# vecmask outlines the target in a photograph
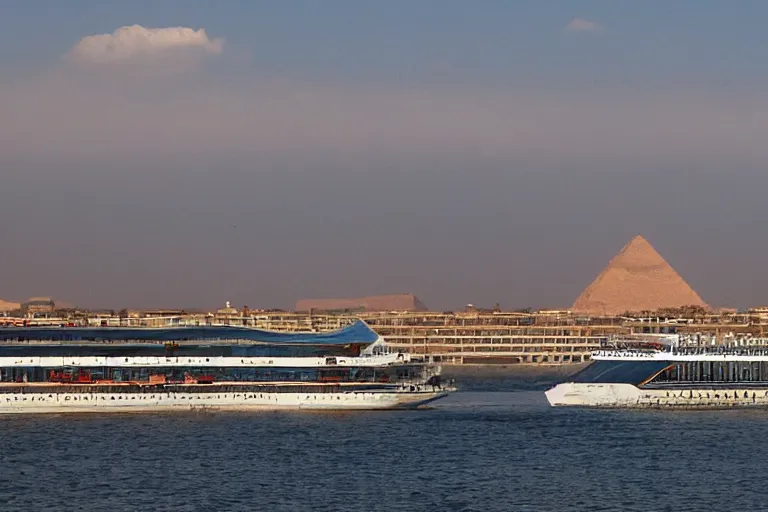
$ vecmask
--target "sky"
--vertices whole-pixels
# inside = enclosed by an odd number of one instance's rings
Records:
[[[299,298],[344,297],[409,292],[436,310],[500,303],[504,309],[568,307],[620,248],[636,234],[643,234],[711,306],[742,307],[768,304],[768,235],[764,227],[768,212],[768,42],[764,28],[768,5],[764,2],[664,1],[389,1],[267,2],[8,0],[0,9],[0,299],[20,301],[32,296],[47,296],[86,307],[218,307],[226,301],[255,308],[291,308]]]

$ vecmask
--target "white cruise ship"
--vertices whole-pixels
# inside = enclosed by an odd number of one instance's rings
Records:
[[[165,410],[352,409],[396,409],[421,407],[454,391],[442,383],[439,367],[412,360],[410,355],[391,351],[383,340],[361,321],[348,327],[331,333],[281,333],[244,328],[216,327],[157,329],[125,328],[0,328],[0,413],[91,412]]]
[[[592,353],[592,362],[584,369],[545,392],[551,406],[622,407],[637,408],[709,408],[768,407],[768,346],[763,339],[725,345],[703,344],[699,342],[682,341],[678,335],[656,335],[614,341]]]

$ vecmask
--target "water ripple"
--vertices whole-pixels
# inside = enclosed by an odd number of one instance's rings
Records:
[[[281,511],[311,510],[326,511],[620,511],[768,511],[762,476],[768,472],[768,448],[761,440],[768,424],[768,413],[757,411],[690,412],[549,409],[539,391],[459,392],[427,411],[330,413],[192,413],[101,416],[0,417],[0,502],[4,511],[38,510]]]

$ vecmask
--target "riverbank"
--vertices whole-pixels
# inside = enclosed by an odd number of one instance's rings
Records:
[[[459,389],[478,391],[527,390],[543,390],[565,379],[586,367],[590,363],[577,363],[573,364],[553,365],[530,365],[526,364],[504,365],[444,365],[441,373],[444,379],[453,379]]]
[[[468,364],[458,365],[444,365],[442,373],[446,378],[463,378],[467,377],[494,378],[524,377],[531,378],[565,378],[586,367],[590,363],[576,363],[572,364],[550,365],[519,364],[507,365],[472,365]]]

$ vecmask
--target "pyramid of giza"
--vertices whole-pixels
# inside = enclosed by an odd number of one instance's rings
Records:
[[[662,308],[676,308],[686,306],[699,306],[708,308],[701,298],[646,240],[641,236],[636,236],[610,261],[608,265],[582,293],[573,304],[572,311],[600,315],[620,315],[626,312],[653,311]]]

